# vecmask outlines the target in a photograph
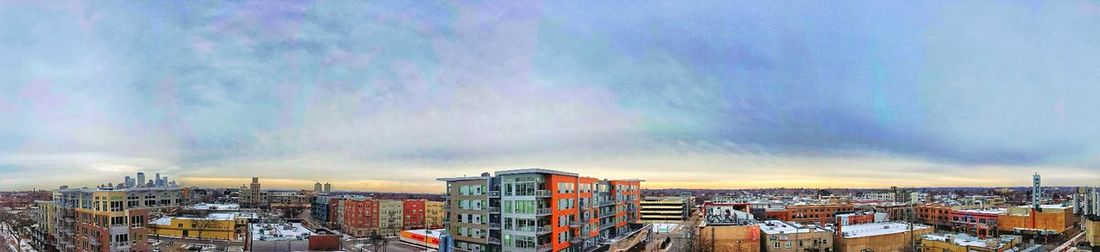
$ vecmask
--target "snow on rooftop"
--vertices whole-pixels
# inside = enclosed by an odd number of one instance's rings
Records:
[[[881,222],[877,223],[871,223],[851,225],[840,227],[844,238],[854,238],[875,236],[899,233],[901,233],[909,231],[909,224],[900,222]],[[927,226],[919,224],[914,224],[913,229],[916,230],[930,228]]]
[[[959,233],[961,234],[925,234],[922,239],[940,241],[949,241],[952,243],[963,246],[971,246],[989,248],[999,248],[1017,238],[1017,236],[1008,235],[1002,236],[999,240],[995,238],[982,239],[965,234]],[[990,247],[995,246],[997,247]]]
[[[276,224],[266,223],[261,223],[259,224],[251,224],[250,229],[252,240],[257,241],[293,240],[303,240],[307,238],[314,233],[298,223],[280,223]]]
[[[1004,208],[993,208],[991,209],[978,209],[960,210],[957,212],[965,213],[986,214],[990,214],[1001,215],[1006,214],[1008,210]]]
[[[240,209],[239,204],[226,204],[204,203],[200,203],[192,206],[191,205],[191,209],[202,210],[236,210]]]
[[[782,234],[805,233],[824,231],[826,230],[817,227],[801,225],[796,227],[795,224],[782,221],[774,220],[767,220],[757,224],[765,234]]]
[[[412,230],[405,230],[401,232],[406,232],[419,235],[436,238],[439,238],[442,233],[446,229],[435,229],[431,230],[421,229],[416,229]]]

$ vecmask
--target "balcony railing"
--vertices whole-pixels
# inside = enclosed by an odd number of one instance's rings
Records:
[[[552,212],[550,208],[541,208],[536,210],[536,215],[541,216],[546,215],[550,215]]]
[[[584,224],[580,221],[579,221],[574,220],[569,222],[569,226],[574,227],[579,227],[583,225]]]
[[[553,247],[549,244],[541,244],[540,246],[539,244],[536,251],[540,252],[545,251],[550,251],[552,248]]]
[[[489,191],[488,194],[491,197],[499,197],[501,196],[501,192],[499,191]]]
[[[501,244],[501,242],[499,238],[492,237],[488,237],[488,242],[491,244]]]
[[[493,212],[500,212],[500,207],[488,207],[488,211]]]
[[[501,229],[501,224],[499,223],[489,223],[488,225],[490,229]]]
[[[615,214],[615,212],[611,211],[604,211],[606,212],[601,212],[599,216],[600,216],[601,220],[603,218],[613,217]]]
[[[548,226],[539,226],[541,227],[537,227],[535,231],[536,231],[537,234],[542,234],[551,233],[552,231],[550,227]]]
[[[570,239],[570,242],[574,244],[578,244],[583,243],[586,237],[580,236],[575,236]]]
[[[601,224],[600,227],[601,231],[603,229],[606,229],[614,226],[615,223],[613,222],[606,222],[608,223]]]
[[[536,190],[535,192],[535,196],[538,197],[551,197],[551,192],[548,190]]]

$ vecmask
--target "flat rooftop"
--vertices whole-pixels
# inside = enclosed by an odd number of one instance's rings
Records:
[[[444,229],[434,229],[430,230],[424,229],[415,229],[411,230],[404,230],[401,232],[405,232],[413,234],[419,235],[436,238],[439,238],[441,234],[446,230]]]
[[[275,241],[298,240],[303,240],[308,239],[308,236],[315,234],[303,226],[299,223],[260,223],[258,224],[251,224],[249,232],[250,232],[253,241]]]
[[[943,241],[947,242],[950,238],[950,242],[957,245],[966,246],[973,246],[993,249],[1001,247],[1018,238],[1020,236],[1007,235],[1003,235],[999,238],[994,238],[982,239],[965,234],[927,234],[921,237],[926,240]],[[991,247],[990,244],[996,244],[996,247]]]
[[[957,212],[964,213],[984,214],[988,214],[1001,215],[1005,214],[1009,211],[1008,210],[1004,208],[993,208],[991,209],[976,209],[960,210]]]
[[[855,238],[876,236],[908,232],[909,230],[909,224],[900,222],[881,222],[879,223],[871,223],[842,226],[840,229],[844,238]],[[916,230],[931,228],[927,226],[919,224],[913,224],[913,229]]]
[[[237,204],[226,204],[204,203],[199,203],[189,207],[190,209],[199,210],[239,210],[241,205]]]
[[[797,223],[790,223],[782,221],[776,220],[767,220],[757,224],[763,233],[770,235],[775,234],[789,234],[800,233],[823,232],[828,231],[819,227],[803,225],[797,225]]]

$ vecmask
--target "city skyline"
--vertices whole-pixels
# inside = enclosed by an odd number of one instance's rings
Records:
[[[1088,31],[1100,25],[1100,4],[1084,1],[1025,3],[918,2],[914,3],[661,2],[642,4],[571,2],[499,2],[495,3],[379,2],[90,3],[78,2],[0,2],[0,96],[0,190],[48,189],[115,182],[138,171],[167,174],[184,186],[239,186],[258,176],[265,185],[310,188],[314,181],[330,181],[335,189],[435,193],[443,189],[434,177],[476,176],[482,172],[539,167],[615,179],[645,179],[644,188],[694,188],[1028,186],[1031,173],[1042,173],[1045,186],[1100,185],[1100,98],[1100,59],[1100,34]]]

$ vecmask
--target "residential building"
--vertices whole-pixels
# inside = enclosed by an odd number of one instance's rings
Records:
[[[809,251],[828,252],[833,250],[833,231],[814,225],[802,225],[797,223],[774,220],[767,220],[758,224],[763,236],[764,251],[771,252],[802,252]]]
[[[347,234],[357,237],[365,237],[377,234],[384,234],[384,232],[380,232],[380,210],[378,201],[370,198],[358,197],[350,197],[346,198],[340,198],[336,199],[337,219],[334,223]]]
[[[644,223],[681,223],[691,217],[691,209],[694,202],[694,197],[682,197],[677,196],[673,197],[646,197],[640,202],[641,212],[641,221]]]
[[[937,252],[995,252],[1020,251],[1016,246],[1022,243],[1022,236],[1005,235],[995,238],[981,238],[970,236],[966,234],[924,234],[920,240],[920,251]]]
[[[326,182],[323,187],[324,192],[327,193],[331,193],[332,191],[332,187],[330,183]]]
[[[320,182],[315,182],[314,187],[314,192],[319,192],[317,193],[323,192],[322,185]]]
[[[31,245],[38,250],[45,251],[54,251],[53,242],[55,237],[51,234],[56,234],[55,225],[55,209],[52,201],[40,201],[34,201],[32,208],[32,218],[36,223],[32,229],[32,240]]]
[[[838,226],[836,241],[836,245],[837,251],[844,252],[881,251],[906,251],[913,247],[915,242],[914,238],[934,231],[932,227],[919,224],[913,224],[898,222],[876,222],[874,223],[868,223],[842,226]]]
[[[329,215],[330,203],[330,197],[326,195],[319,195],[314,197],[313,201],[311,205],[311,209],[310,214],[314,221],[319,222],[318,224],[329,225],[332,221]]]
[[[1085,233],[1084,241],[1088,243],[1092,248],[1093,251],[1100,251],[1100,216],[1096,215],[1090,215],[1085,217],[1084,225]]]
[[[382,200],[378,200],[378,213],[379,219],[378,232],[384,236],[398,236],[404,228],[404,201],[400,200],[392,200],[384,199]]]
[[[403,214],[402,218],[403,222],[403,229],[425,229],[425,222],[426,216],[425,205],[427,201],[422,199],[408,199],[403,201]]]
[[[447,231],[454,238],[457,249],[471,251],[520,251],[524,250],[543,251],[583,250],[609,244],[616,238],[636,233],[639,226],[629,224],[640,223],[640,180],[601,180],[572,173],[543,169],[516,169],[496,172],[495,176],[485,173],[478,177],[439,178],[447,183]]]
[[[269,206],[268,192],[262,189],[258,177],[252,177],[251,183],[247,187],[242,185],[240,189],[240,194],[239,203],[242,207],[251,208],[265,208]]]
[[[300,208],[302,209],[309,208],[311,203],[308,191],[302,191],[268,191],[267,196],[267,201],[270,207],[283,209],[288,208]]]
[[[439,229],[444,228],[445,213],[444,208],[445,203],[440,201],[425,201],[425,218],[426,224],[429,229]]]
[[[72,189],[64,186],[54,193],[54,233],[50,234],[55,238],[52,245],[60,251],[151,251],[147,240],[149,232],[145,224],[150,218],[150,212],[160,209],[178,208],[182,197],[180,188],[175,186],[163,187],[105,188],[91,189],[86,188]]]

